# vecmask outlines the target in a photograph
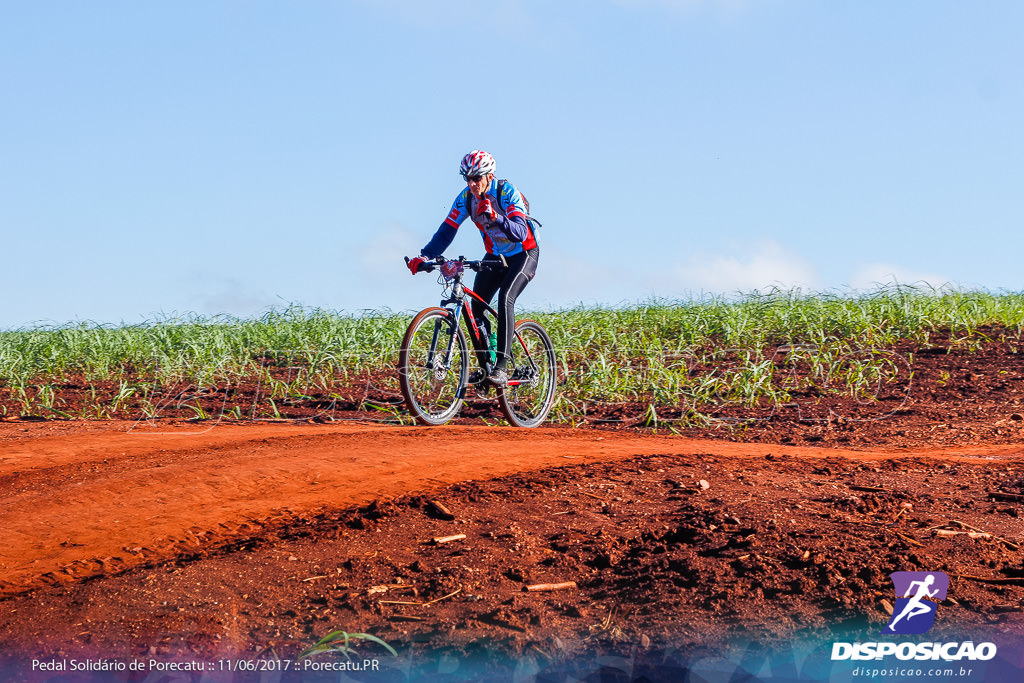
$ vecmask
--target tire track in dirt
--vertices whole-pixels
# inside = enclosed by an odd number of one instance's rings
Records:
[[[534,430],[476,427],[417,428],[360,424],[304,425],[284,424],[220,425],[213,429],[167,425],[148,430],[128,423],[110,423],[105,431],[95,426],[51,435],[41,426],[30,428],[0,425],[0,598],[47,585],[67,583],[104,575],[249,537],[269,527],[299,522],[320,510],[346,508],[412,492],[426,492],[458,481],[486,479],[563,464],[581,464],[651,454],[691,456],[763,457],[769,454],[816,458],[847,457],[865,460],[913,456],[946,460],[1024,459],[1024,449],[1018,445],[919,450],[863,451],[704,441],[678,437],[550,428]]]

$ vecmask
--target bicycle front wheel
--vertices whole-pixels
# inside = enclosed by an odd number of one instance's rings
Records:
[[[501,410],[510,423],[516,426],[531,428],[540,425],[547,417],[555,401],[557,367],[553,345],[545,329],[537,322],[530,320],[517,321],[509,353],[508,373],[509,377],[508,385],[498,392],[498,399]]]
[[[406,333],[399,355],[398,371],[401,389],[409,410],[418,422],[425,425],[440,425],[448,422],[457,414],[462,404],[468,375],[469,359],[465,337],[449,310],[442,308],[430,308],[422,311],[413,318]]]

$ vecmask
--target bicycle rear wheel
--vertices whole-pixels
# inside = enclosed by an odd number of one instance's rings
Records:
[[[530,428],[540,425],[547,417],[555,401],[557,367],[553,345],[545,329],[537,322],[530,320],[521,320],[515,324],[515,331],[509,351],[510,357],[507,370],[509,378],[509,384],[498,392],[498,399],[501,410],[510,423],[516,426]]]
[[[463,331],[456,325],[453,315],[447,309],[435,307],[421,311],[411,321],[400,350],[398,368],[401,389],[409,410],[419,423],[426,425],[441,425],[451,420],[458,412],[463,402],[469,366],[469,356]]]

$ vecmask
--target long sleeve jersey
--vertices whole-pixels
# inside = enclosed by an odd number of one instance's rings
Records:
[[[450,212],[421,253],[430,258],[443,254],[455,237],[457,228],[470,216],[481,234],[488,254],[511,256],[536,247],[536,240],[532,227],[526,216],[525,205],[521,193],[508,181],[502,183],[500,201],[498,195],[498,182],[495,178],[486,193],[497,217],[492,221],[476,212],[481,199],[474,197],[467,187],[462,190],[453,202]]]

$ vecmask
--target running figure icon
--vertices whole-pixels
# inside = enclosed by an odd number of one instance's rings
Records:
[[[949,577],[942,572],[893,572],[890,576],[893,580],[897,598],[893,616],[883,633],[915,634],[924,633],[933,625],[938,602],[944,600],[948,589]]]

